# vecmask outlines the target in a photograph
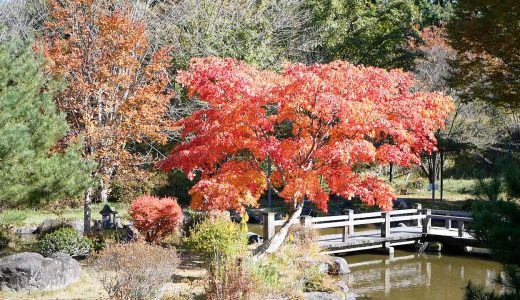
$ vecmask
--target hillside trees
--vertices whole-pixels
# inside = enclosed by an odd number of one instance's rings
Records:
[[[129,151],[138,143],[163,143],[167,141],[167,131],[171,125],[166,116],[171,95],[168,86],[170,81],[167,70],[170,58],[167,48],[149,47],[145,23],[131,19],[130,8],[126,3],[116,3],[112,5],[103,1],[89,0],[65,2],[50,1],[50,20],[45,23],[45,34],[41,41],[41,47],[48,61],[47,72],[55,78],[65,78],[69,87],[55,97],[58,109],[67,113],[67,118],[70,128],[68,138],[73,141],[81,135],[84,141],[83,156],[96,161],[96,169],[89,175],[99,181],[99,190],[89,189],[85,195],[85,230],[90,227],[90,205],[93,196],[105,202],[110,191],[110,184],[115,176],[139,171],[138,167],[151,158]]]
[[[29,45],[12,42],[0,46],[0,208],[7,206],[44,204],[49,201],[65,197],[76,197],[86,189],[90,182],[88,176],[90,164],[82,160],[80,151],[81,143],[69,143],[61,141],[68,129],[64,115],[57,112],[53,98],[62,86],[56,81],[46,78],[43,72],[43,66],[41,58],[33,52]]]
[[[185,141],[173,149],[168,158],[157,164],[165,171],[180,167],[192,180],[197,174],[201,178],[190,191],[192,207],[202,209],[236,209],[242,212],[245,206],[256,206],[260,196],[267,188],[267,178],[261,167],[262,162],[271,159],[275,168],[270,180],[280,196],[293,206],[294,213],[276,236],[259,251],[273,252],[282,244],[291,222],[301,214],[304,198],[309,200],[326,212],[330,193],[349,198],[358,194],[368,205],[377,205],[384,210],[391,209],[394,196],[390,187],[365,170],[369,165],[393,163],[406,166],[420,161],[420,152],[432,152],[435,148],[434,131],[444,126],[444,121],[452,107],[451,100],[440,93],[410,93],[413,81],[410,75],[399,70],[386,71],[381,69],[359,67],[339,61],[324,65],[287,65],[282,72],[260,71],[248,64],[234,60],[210,57],[192,60],[189,70],[180,72],[176,79],[188,88],[189,96],[207,102],[209,107],[179,121]]]
[[[509,109],[518,109],[520,105],[520,56],[520,25],[517,18],[520,13],[520,2],[512,0],[507,1],[489,0],[461,0],[457,6],[454,18],[448,27],[449,36],[451,45],[457,52],[457,59],[453,62],[454,69],[451,84],[462,91],[461,97],[467,101],[482,100]]]
[[[216,0],[182,0],[162,3],[153,8],[155,17],[151,18],[150,23],[152,33],[162,44],[169,44],[173,46],[176,66],[181,69],[185,69],[192,57],[203,57],[210,56],[231,57],[252,63],[261,68],[280,68],[285,61],[305,61],[312,53],[318,41],[317,31],[307,21],[310,17],[310,11],[304,7],[304,1],[298,0],[234,0],[230,1]]]
[[[17,39],[25,41],[29,40],[36,35],[37,32],[42,29],[43,22],[47,16],[47,6],[45,0],[9,0],[0,2],[0,42],[7,42],[12,39]]]
[[[329,0],[305,0],[306,4],[312,15],[311,22],[320,33],[319,44],[316,49],[316,60],[330,61],[337,59],[347,60],[355,64],[360,64],[386,68],[392,68],[399,67],[409,69],[413,67],[414,60],[420,53],[408,47],[409,40],[419,40],[419,30],[423,27],[440,24],[448,19],[452,10],[452,5],[450,1],[409,0],[387,1],[369,1],[359,0],[351,1]]]

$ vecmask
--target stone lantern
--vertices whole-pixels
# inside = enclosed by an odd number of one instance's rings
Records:
[[[114,210],[107,204],[105,204],[103,208],[99,213],[101,214],[102,218],[101,223],[101,227],[104,229],[111,229],[116,228],[118,219],[117,213],[118,212]]]

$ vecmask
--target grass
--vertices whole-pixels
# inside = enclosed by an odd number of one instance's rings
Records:
[[[59,213],[43,209],[8,209],[0,213],[0,223],[3,220],[12,220],[14,215],[16,215],[16,223],[12,225],[23,226],[37,226],[47,219],[60,219],[58,218],[76,220],[83,219],[83,206],[78,208],[65,208]],[[109,203],[110,206],[117,211],[122,218],[127,214],[128,204],[122,203]],[[102,219],[98,212],[101,210],[104,205],[103,203],[97,203],[92,205],[92,215],[93,219]]]

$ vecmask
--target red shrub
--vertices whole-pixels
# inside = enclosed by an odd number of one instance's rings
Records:
[[[134,220],[135,227],[146,237],[146,241],[150,242],[154,242],[175,231],[182,220],[182,211],[175,198],[161,198],[145,195],[135,199],[131,205],[130,210],[130,214]]]

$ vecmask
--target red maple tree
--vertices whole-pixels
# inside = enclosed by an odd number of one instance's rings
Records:
[[[192,59],[189,70],[178,73],[177,80],[187,88],[190,97],[196,97],[208,103],[209,107],[179,121],[185,141],[173,149],[168,158],[160,162],[157,166],[166,171],[179,167],[191,178],[200,173],[200,179],[190,191],[192,207],[202,209],[235,209],[240,211],[246,206],[258,206],[258,200],[267,187],[268,178],[262,166],[268,158],[272,161],[273,174],[270,179],[279,196],[294,205],[295,211],[289,220],[293,220],[300,215],[304,198],[309,200],[326,212],[330,193],[349,198],[356,195],[369,205],[377,205],[384,210],[391,210],[394,197],[391,187],[370,172],[370,165],[392,163],[404,166],[420,162],[420,153],[433,151],[435,147],[434,131],[442,127],[452,107],[451,99],[440,93],[411,92],[414,81],[411,75],[400,70],[387,71],[379,68],[356,66],[343,61],[307,66],[299,64],[286,66],[281,73],[258,70],[248,64],[234,60],[210,57]],[[284,225],[280,231],[284,235]]]

